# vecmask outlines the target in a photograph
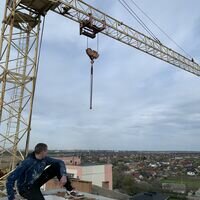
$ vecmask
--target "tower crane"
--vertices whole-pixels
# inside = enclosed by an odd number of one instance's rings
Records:
[[[118,20],[95,8],[81,0],[6,0],[2,25],[0,41],[0,165],[3,166],[3,160],[9,159],[10,163],[8,172],[4,176],[0,178],[0,185],[4,186],[7,175],[15,168],[16,164],[19,160],[23,160],[28,153],[31,128],[31,122],[36,82],[40,57],[40,50],[41,46],[46,14],[51,11],[76,22],[80,25],[80,34],[91,38],[95,38],[97,34],[101,33],[109,37],[168,63],[179,68],[195,75],[200,76],[200,65],[192,59],[181,54],[169,48],[160,42],[138,31]],[[22,143],[24,146],[25,153],[17,147]]]

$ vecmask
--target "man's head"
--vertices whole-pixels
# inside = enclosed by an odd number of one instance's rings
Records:
[[[48,146],[44,143],[38,143],[35,147],[34,151],[36,155],[36,157],[40,158],[41,159],[45,158],[47,156],[48,150]]]

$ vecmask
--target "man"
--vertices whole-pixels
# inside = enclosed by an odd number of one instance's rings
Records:
[[[65,187],[67,195],[75,197],[79,197],[84,196],[79,194],[74,190],[68,177],[67,176],[65,164],[62,160],[52,158],[47,156],[48,148],[46,144],[42,143],[38,143],[35,147],[35,149],[32,153],[28,155],[26,159],[21,162],[12,173],[8,176],[6,184],[7,192],[8,196],[8,200],[15,200],[15,196],[14,187],[15,181],[17,181],[17,187],[20,195],[25,198],[29,200],[45,200],[40,190],[40,187],[49,180],[56,176],[59,181],[61,186]]]

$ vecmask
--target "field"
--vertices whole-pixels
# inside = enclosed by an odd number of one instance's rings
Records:
[[[161,183],[170,183],[185,184],[187,188],[188,189],[193,190],[191,189],[195,190],[200,188],[200,177],[189,177],[183,176],[185,177],[174,177],[161,180]]]

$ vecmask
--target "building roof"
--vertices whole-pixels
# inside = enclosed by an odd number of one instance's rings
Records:
[[[58,196],[57,195],[58,192],[62,192],[66,190],[63,189],[56,189],[52,190],[43,192],[43,194],[45,198],[45,200],[67,200],[67,198],[65,198]],[[84,200],[114,200],[116,199],[104,197],[100,195],[96,195],[88,193],[81,192],[83,195],[84,193]],[[7,197],[3,197],[1,198],[0,196],[0,200],[6,200],[8,199]],[[18,197],[17,199],[19,199]]]
[[[153,192],[146,192],[144,193],[140,193],[130,198],[130,200],[168,200],[169,198],[169,196],[159,193]]]

